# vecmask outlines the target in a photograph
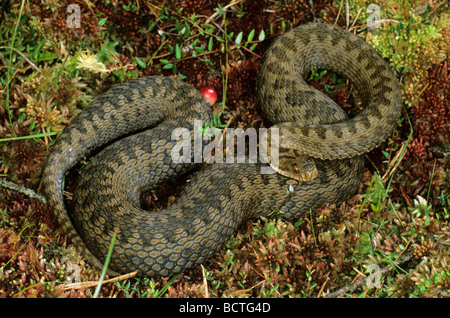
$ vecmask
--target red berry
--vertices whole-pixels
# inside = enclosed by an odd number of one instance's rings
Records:
[[[214,88],[212,87],[202,87],[199,91],[201,95],[205,98],[208,104],[213,105],[217,100],[217,94]]]

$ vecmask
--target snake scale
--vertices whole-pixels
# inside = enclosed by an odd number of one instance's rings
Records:
[[[378,146],[390,134],[400,115],[401,99],[399,84],[387,63],[367,44],[356,36],[335,26],[318,23],[310,23],[294,29],[277,38],[263,56],[258,72],[257,89],[259,104],[267,119],[280,128],[280,157],[294,149],[294,154],[308,155],[318,175],[308,181],[299,181],[279,174],[260,174],[260,164],[248,163],[218,163],[209,165],[194,174],[173,204],[160,211],[147,211],[141,208],[140,194],[195,167],[193,163],[174,163],[169,154],[177,141],[171,139],[171,132],[179,126],[194,130],[194,119],[208,124],[212,117],[209,106],[197,90],[185,83],[168,77],[153,76],[134,79],[114,87],[96,99],[78,115],[57,139],[44,167],[43,176],[44,193],[56,216],[59,223],[72,242],[91,263],[100,267],[105,260],[112,236],[117,234],[110,264],[111,273],[124,273],[137,270],[141,276],[163,276],[181,272],[205,261],[216,253],[244,220],[282,208],[287,219],[297,218],[310,210],[314,211],[326,204],[340,203],[356,191],[364,169],[363,154]],[[352,119],[348,118],[344,111],[324,94],[307,85],[302,78],[314,68],[324,68],[339,72],[352,82],[365,109]],[[64,203],[62,186],[65,173],[84,157],[97,152],[83,169],[74,195],[72,213],[68,213]],[[287,189],[299,184],[298,188],[287,196]]]

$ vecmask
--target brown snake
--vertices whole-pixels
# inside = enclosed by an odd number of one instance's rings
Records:
[[[290,185],[295,186],[300,182],[279,174],[260,174],[260,164],[218,163],[210,165],[195,174],[172,205],[160,211],[148,212],[140,207],[140,193],[191,169],[195,164],[176,164],[171,159],[171,152],[176,142],[170,139],[174,128],[184,127],[192,131],[195,119],[208,123],[211,118],[210,109],[201,95],[191,85],[166,77],[148,77],[131,80],[113,88],[92,102],[57,139],[43,172],[44,192],[62,228],[85,257],[95,265],[102,266],[113,234],[118,235],[109,267],[114,271],[124,273],[138,270],[140,275],[155,276],[177,273],[203,262],[216,253],[244,220],[281,208],[286,218],[291,219],[299,217],[310,210],[314,211],[326,204],[340,203],[354,193],[359,184],[364,167],[364,161],[361,155],[371,150],[387,138],[400,116],[401,98],[398,82],[386,62],[367,43],[350,33],[330,25],[310,23],[297,28],[276,39],[263,57],[259,71],[257,85],[259,103],[267,119],[279,127],[281,138],[280,159],[294,160],[293,167],[301,167],[303,163],[317,172],[310,181],[302,181],[296,190],[287,195]],[[306,84],[302,78],[314,68],[324,68],[339,72],[352,82],[364,107],[363,111],[349,120],[344,111],[325,95]],[[73,212],[69,215],[63,202],[62,183],[65,173],[80,160],[106,144],[82,170],[73,199]]]

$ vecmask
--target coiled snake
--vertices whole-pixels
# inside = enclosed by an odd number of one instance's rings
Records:
[[[63,230],[89,261],[98,266],[103,264],[113,234],[118,235],[109,267],[114,271],[123,273],[138,270],[140,275],[155,276],[177,273],[203,262],[216,253],[244,220],[281,208],[286,218],[296,218],[311,210],[316,210],[325,204],[340,203],[354,193],[360,181],[364,164],[361,155],[371,150],[387,138],[400,116],[401,100],[399,85],[388,65],[370,46],[356,36],[334,26],[311,23],[292,30],[275,40],[264,55],[258,73],[257,87],[259,103],[267,119],[280,128],[280,162],[294,160],[287,172],[302,170],[302,163],[309,169],[316,171],[310,181],[298,181],[280,174],[260,174],[260,164],[248,163],[218,163],[210,165],[195,174],[173,204],[161,211],[151,212],[143,210],[140,205],[140,192],[156,187],[157,182],[163,182],[193,167],[191,163],[174,163],[171,159],[171,151],[176,143],[170,136],[175,128],[184,127],[193,132],[194,120],[211,121],[211,114],[208,106],[199,92],[186,83],[166,77],[146,77],[128,81],[111,89],[89,105],[58,138],[43,170],[44,192]],[[341,73],[353,83],[364,106],[363,111],[351,119],[325,95],[307,85],[302,78],[314,68],[326,68]],[[62,184],[64,174],[80,160],[105,144],[109,145],[96,154],[84,169],[79,179],[73,202],[73,213],[69,216],[63,201]],[[287,195],[290,185],[295,186],[299,183],[298,189]]]

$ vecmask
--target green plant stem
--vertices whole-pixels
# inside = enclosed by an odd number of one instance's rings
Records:
[[[224,36],[225,42],[225,64],[226,62],[225,71],[225,78],[223,81],[223,87],[222,106],[222,111],[225,107],[226,99],[226,95],[228,82],[228,78],[229,68],[228,70],[229,65],[228,40],[228,36],[226,26],[226,11],[224,11],[223,16],[224,29],[225,37]]]
[[[390,185],[393,179],[394,173],[392,173],[396,170],[400,163],[402,158],[403,158],[406,153],[407,146],[409,143],[412,137],[413,133],[413,129],[412,124],[409,117],[405,109],[405,117],[407,118],[410,128],[410,133],[407,140],[405,145],[402,150],[402,152],[399,157],[396,163],[393,168],[391,177],[390,177],[386,190],[383,195],[383,201],[387,198],[389,191]]]
[[[0,139],[0,142],[12,141],[19,140],[27,139],[31,139],[56,135],[60,134],[62,132],[51,132],[47,133],[44,133],[32,135],[24,136],[19,136],[7,138],[4,138]]]
[[[113,251],[114,243],[115,245],[116,235],[118,234],[115,233],[112,237],[109,248],[108,252],[103,268],[99,281],[94,293],[93,298],[97,298],[101,288],[102,284],[103,281],[106,274],[107,270],[110,260]]]
[[[162,288],[162,289],[157,292],[156,296],[157,298],[161,297],[172,284],[179,276],[181,274],[175,274]]]
[[[19,23],[22,15],[23,9],[26,0],[22,0],[22,1],[19,13],[16,24],[11,41],[10,48],[10,52],[8,64],[7,75],[6,91],[5,108],[8,114],[8,117],[11,128],[14,135],[15,137],[16,135],[12,122],[12,118],[9,107],[9,89],[11,69],[12,54],[15,40]]]

